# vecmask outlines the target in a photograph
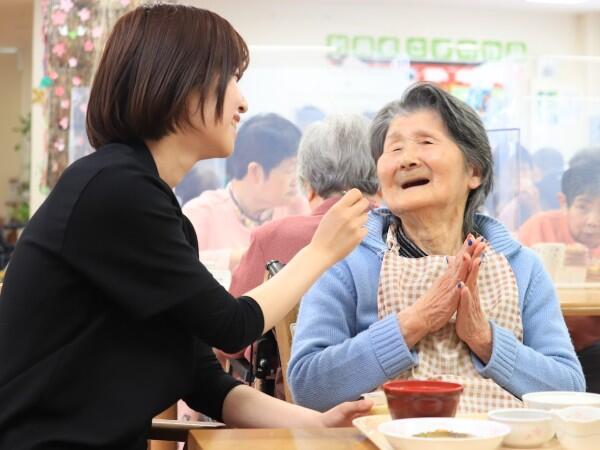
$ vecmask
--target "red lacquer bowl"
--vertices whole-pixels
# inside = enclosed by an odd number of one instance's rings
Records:
[[[421,417],[453,417],[456,413],[463,387],[461,384],[440,381],[408,380],[395,380],[387,382],[383,386],[387,401],[390,414],[393,419],[397,419]]]

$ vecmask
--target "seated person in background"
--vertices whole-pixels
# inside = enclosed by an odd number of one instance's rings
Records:
[[[263,282],[266,263],[271,260],[278,260],[285,264],[301,249],[309,243],[322,217],[341,197],[341,193],[355,187],[368,196],[376,195],[378,187],[374,163],[370,155],[368,140],[368,120],[360,115],[331,115],[324,120],[311,124],[306,129],[300,142],[298,153],[297,180],[300,187],[308,199],[312,214],[305,216],[291,216],[267,223],[253,230],[250,245],[233,275],[230,292],[240,292],[244,293]],[[282,380],[278,372],[276,394],[277,398],[284,398]],[[251,354],[245,356],[250,360]]]
[[[253,117],[243,124],[238,133],[233,154],[227,161],[227,174],[231,182],[223,189],[203,192],[200,196],[186,203],[182,209],[193,225],[199,238],[199,255],[202,262],[212,269],[231,270],[238,264],[242,255],[249,245],[251,230],[267,221],[295,214],[305,214],[309,212],[307,202],[298,196],[295,183],[296,159],[297,149],[301,134],[297,127],[287,120],[275,114],[267,114]]]
[[[238,132],[233,153],[226,162],[227,174],[231,182],[223,189],[206,191],[196,198],[189,201],[183,206],[182,211],[192,223],[197,234],[200,260],[211,270],[234,270],[248,246],[252,229],[270,220],[292,215],[305,214],[309,212],[306,200],[298,196],[295,181],[297,149],[301,134],[298,128],[288,120],[276,114],[256,115],[243,124]],[[200,420],[199,414],[180,401],[178,405],[178,417],[182,420]],[[225,367],[228,355],[216,350],[218,361]]]
[[[341,197],[341,193],[352,188],[357,188],[367,196],[373,196],[377,193],[378,185],[374,163],[370,155],[368,140],[368,119],[358,115],[332,115],[307,127],[300,142],[297,159],[297,181],[308,200],[312,213],[306,216],[291,216],[272,221],[253,230],[249,247],[233,275],[230,292],[247,292],[263,282],[266,262],[274,259],[286,264],[298,251],[309,243],[322,217]]]
[[[480,413],[493,408],[518,407],[523,393],[548,390],[582,391],[586,385],[565,325],[551,280],[534,252],[513,240],[504,226],[492,218],[475,213],[491,189],[493,172],[490,146],[482,122],[470,107],[431,83],[417,83],[398,100],[381,109],[371,124],[370,147],[376,166],[384,203],[390,208],[370,212],[367,236],[356,250],[322,275],[302,299],[287,377],[296,403],[321,411],[343,400],[355,399],[390,379],[437,379],[458,382],[465,386],[458,411]]]
[[[531,246],[543,242],[558,242],[568,244],[578,244],[587,248],[589,258],[600,258],[600,147],[595,154],[589,150],[574,157],[569,168],[564,173],[562,179],[562,192],[558,195],[561,209],[541,213],[533,217],[522,226],[519,232],[519,238],[524,245]],[[565,317],[565,319],[585,374],[588,392],[600,393],[600,317],[578,317]]]
[[[541,210],[540,201],[540,196],[536,182],[536,172],[533,160],[528,150],[521,145],[518,145],[515,154],[509,159],[509,166],[518,168],[516,179],[512,180],[514,191],[513,197],[504,205],[499,206],[498,220],[512,232],[516,232],[520,226],[530,217]]]
[[[561,187],[561,179],[564,168],[563,156],[557,149],[551,148],[541,148],[533,154],[533,160],[535,168],[535,183],[539,193],[540,207],[543,210],[555,209],[559,207],[558,197]]]
[[[209,164],[211,162],[206,160],[197,162],[184,177],[174,190],[177,198],[182,206],[192,199],[197,197],[205,191],[211,190],[215,190],[223,186],[215,170]]]

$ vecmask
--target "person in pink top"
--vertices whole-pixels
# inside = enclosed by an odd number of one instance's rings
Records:
[[[227,160],[227,175],[231,181],[225,188],[203,192],[200,196],[187,202],[182,209],[193,225],[198,236],[199,256],[202,262],[212,269],[223,270],[231,270],[236,266],[249,244],[251,230],[271,220],[291,215],[306,214],[310,211],[306,200],[298,196],[295,181],[297,148],[301,135],[300,130],[289,121],[275,114],[256,115],[243,124],[238,134],[233,155]]]
[[[298,184],[308,200],[312,213],[306,216],[290,216],[264,224],[252,231],[250,245],[234,272],[230,288],[231,293],[247,291],[263,283],[266,263],[271,260],[278,260],[286,265],[300,249],[308,245],[324,214],[340,199],[343,192],[352,188],[357,188],[370,199],[372,206],[377,203],[378,184],[374,162],[371,157],[368,142],[368,120],[362,116],[351,114],[330,115],[325,120],[311,124],[305,130],[299,146],[298,155],[297,178]],[[282,379],[279,372],[277,379],[276,394],[277,398],[284,398]],[[246,358],[250,359],[250,354],[246,351]]]
[[[301,132],[293,123],[275,113],[253,116],[241,126],[238,132],[233,153],[226,162],[227,176],[231,180],[225,188],[207,191],[183,205],[182,210],[191,222],[198,237],[199,259],[218,277],[217,272],[230,271],[237,266],[242,255],[249,246],[251,230],[269,221],[292,215],[302,215],[310,212],[306,199],[299,196],[296,186],[296,158]],[[182,420],[200,420],[200,414],[181,401],[178,404],[178,417]],[[215,349],[218,360],[224,368],[227,358],[233,356]],[[227,278],[220,278],[221,283],[228,287]]]
[[[571,160],[569,169],[563,174],[559,199],[562,209],[544,212],[536,215],[523,224],[519,231],[519,239],[525,245],[529,246],[543,242],[556,242],[568,244],[578,244],[587,248],[589,257],[600,259],[600,148],[587,150],[578,154]],[[584,371],[588,391],[600,393],[600,317],[582,317],[565,317],[573,342]]]
[[[300,143],[298,153],[297,182],[307,199],[312,213],[306,216],[291,216],[270,222],[255,229],[251,233],[250,245],[234,272],[230,288],[231,293],[246,291],[263,283],[266,262],[273,259],[286,263],[302,248],[309,243],[322,217],[341,197],[341,193],[354,187],[358,188],[365,196],[373,196],[377,195],[378,185],[374,164],[370,155],[368,145],[368,120],[362,116],[350,114],[328,116],[325,120],[311,124],[306,128]]]

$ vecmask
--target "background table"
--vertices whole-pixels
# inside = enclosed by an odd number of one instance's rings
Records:
[[[563,314],[566,316],[600,316],[600,287],[596,287],[598,283],[594,283],[593,287],[587,287],[567,288],[561,287],[557,288],[558,296]]]

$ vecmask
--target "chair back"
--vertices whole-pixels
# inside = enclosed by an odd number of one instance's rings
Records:
[[[298,305],[288,313],[280,322],[275,325],[275,334],[278,347],[284,385],[285,399],[289,402],[293,402],[292,396],[288,386],[287,377],[287,371],[290,358],[293,334],[293,330],[298,314],[299,307]]]
[[[299,305],[296,305],[291,311],[286,314],[282,320],[275,325],[274,329],[278,350],[281,367],[284,386],[285,399],[289,402],[293,402],[292,396],[287,383],[287,370],[291,354],[291,348],[294,329],[298,314]],[[265,280],[276,274],[284,265],[276,261],[269,261],[266,266]]]

